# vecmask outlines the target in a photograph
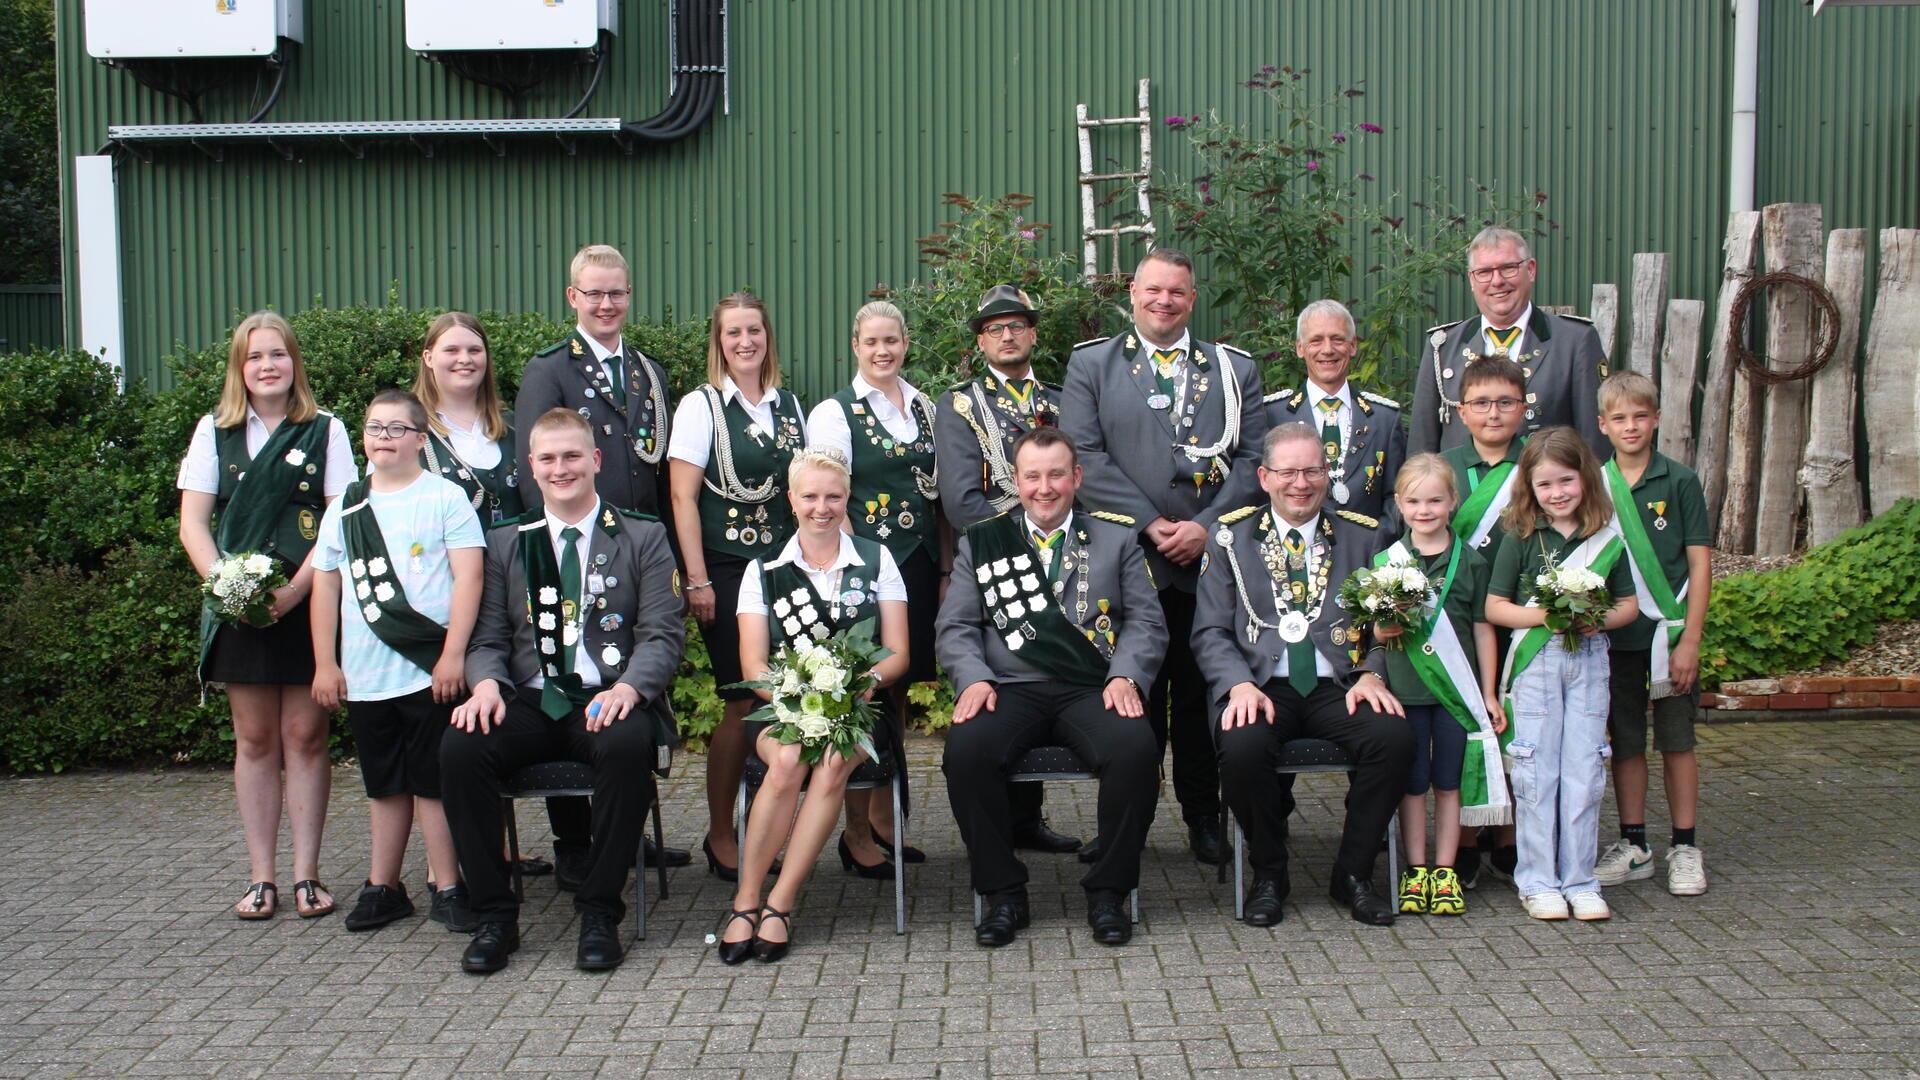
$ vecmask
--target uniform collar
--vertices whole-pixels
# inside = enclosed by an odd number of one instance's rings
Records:
[[[856,548],[852,535],[842,531],[839,537],[839,550],[829,570],[839,570],[847,567],[865,565]],[[805,574],[807,567],[803,559],[799,534],[796,532],[787,542],[776,559],[767,565],[767,569],[790,563]]]
[[[1031,361],[1025,367],[1023,373],[1011,376],[1003,374],[1000,370],[989,365],[983,373],[985,377],[999,382],[1016,381],[1034,381],[1035,377]]]
[[[591,511],[579,520],[570,522],[560,518],[549,503],[543,510],[548,530],[555,539],[559,539],[562,530],[567,527],[579,529],[583,535],[588,534],[601,513],[601,502],[596,499]]]
[[[1350,381],[1344,381],[1337,392],[1330,395],[1309,379],[1305,387],[1308,398],[1308,404],[1315,411],[1319,410],[1319,402],[1329,397],[1337,398],[1351,411],[1354,407],[1354,403]]]
[[[777,388],[769,388],[763,394],[758,406],[746,401],[742,391],[734,379],[729,375],[724,377],[720,388],[723,403],[738,398],[743,408],[757,408],[770,406],[778,392]]]
[[[876,397],[885,401],[885,395],[875,386],[866,380],[863,375],[856,374],[853,379],[851,385],[857,397],[870,400]],[[902,377],[897,377],[896,381],[901,388],[903,405],[910,409],[914,399],[919,393],[915,387]]]
[[[576,333],[580,339],[584,341],[596,359],[603,363],[612,357],[623,355],[623,349],[617,352],[607,350],[599,341],[589,334],[582,328],[576,325]]]
[[[1179,352],[1184,359],[1191,351],[1192,341],[1190,328],[1183,330],[1178,340],[1166,348]],[[1142,348],[1150,354],[1156,348],[1147,338],[1136,325],[1133,329],[1133,335],[1140,343]]]
[[[1274,526],[1278,530],[1277,537],[1283,538],[1289,530],[1298,529],[1303,537],[1309,542],[1314,538],[1321,526],[1322,515],[1318,513],[1306,523],[1296,526],[1288,522],[1270,504],[1268,511]]]
[[[1510,327],[1495,327],[1483,314],[1480,319],[1481,337],[1484,338],[1486,329],[1511,329],[1515,327],[1522,327],[1530,331],[1535,309],[1530,301],[1520,314],[1519,318]]]
[[[1650,454],[1647,466],[1640,479],[1632,486],[1636,488],[1654,478],[1667,476],[1669,472],[1668,463],[1669,459],[1654,449]]]
[[[435,416],[449,432],[472,436],[476,438],[484,438],[486,429],[484,417],[476,413],[474,424],[466,428],[461,428],[453,424],[448,416],[443,412],[436,411]]]
[[[1067,515],[1063,520],[1057,530],[1067,534],[1072,533],[1074,518],[1074,512],[1070,509]],[[1039,531],[1038,526],[1034,525],[1023,509],[1021,514],[1025,533],[1029,538],[1035,533]]]

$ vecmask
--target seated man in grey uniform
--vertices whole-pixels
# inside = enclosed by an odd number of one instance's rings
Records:
[[[988,947],[1007,945],[1029,922],[1025,867],[1017,857],[1005,770],[1028,750],[1049,743],[1070,747],[1099,777],[1099,857],[1082,881],[1095,941],[1123,945],[1132,935],[1124,898],[1138,884],[1140,857],[1154,813],[1160,752],[1142,700],[1169,646],[1164,617],[1131,523],[1073,511],[1081,474],[1072,440],[1053,427],[1039,427],[1019,437],[1013,459],[1021,507],[971,525],[960,540],[937,626],[937,656],[959,690],[943,764],[952,806],[969,853],[974,890],[984,895],[991,909],[976,930],[976,941]]]
[[[440,748],[444,803],[478,928],[463,957],[463,969],[479,975],[502,969],[519,943],[516,901],[502,856],[501,782],[522,766],[560,758],[589,763],[593,771],[592,829],[585,876],[573,902],[582,919],[576,963],[583,970],[611,970],[624,958],[616,927],[625,913],[621,895],[640,839],[656,752],[676,737],[667,697],[685,645],[679,580],[664,528],[649,515],[612,509],[596,493],[593,479],[601,463],[588,422],[573,411],[553,408],[529,430],[531,471],[541,490],[543,508],[501,523],[489,531],[481,607],[467,655],[466,674],[473,696],[457,708]]]

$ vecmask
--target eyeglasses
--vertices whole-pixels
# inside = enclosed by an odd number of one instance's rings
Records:
[[[424,429],[401,423],[384,423],[370,421],[366,423],[363,429],[365,435],[371,438],[387,440],[401,440],[412,434],[421,433]]]
[[[1462,408],[1477,415],[1485,415],[1494,410],[1504,413],[1515,411],[1525,403],[1521,400],[1509,397],[1494,399],[1479,398],[1462,403]]]
[[[1504,280],[1512,280],[1518,278],[1529,260],[1523,260],[1494,266],[1469,269],[1469,275],[1476,283],[1485,284],[1491,282],[1496,272]]]
[[[1013,337],[1031,328],[1023,321],[1015,321],[990,325],[982,328],[981,333],[990,338],[997,339],[1005,337]]]
[[[632,288],[613,290],[574,290],[575,294],[592,305],[598,305],[604,300],[619,304],[626,304],[632,293]]]
[[[1277,478],[1282,484],[1290,484],[1303,479],[1309,482],[1316,482],[1328,476],[1328,470],[1324,467],[1313,467],[1301,469],[1267,469],[1263,468],[1267,475]]]

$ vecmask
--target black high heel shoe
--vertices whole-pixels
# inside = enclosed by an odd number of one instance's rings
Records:
[[[788,953],[791,942],[791,926],[789,914],[763,905],[759,913],[760,926],[769,918],[777,918],[787,926],[788,940],[778,941],[770,941],[759,936],[757,927],[752,941],[753,953],[758,960],[764,963],[776,962]]]
[[[743,963],[754,951],[758,936],[759,910],[740,911],[731,909],[719,928],[717,953],[723,963],[732,966]],[[731,922],[738,919],[749,921],[754,927],[754,934],[747,939],[731,942],[724,940],[724,935]]]
[[[728,866],[718,860],[712,848],[710,839],[703,839],[702,846],[709,872],[724,882],[737,883],[738,877],[738,866]]]
[[[859,862],[854,856],[843,832],[838,842],[838,853],[844,870],[849,873],[855,873],[861,878],[873,880],[892,880],[896,874],[893,864],[887,861],[871,866]]]
[[[874,842],[890,860],[916,864],[924,863],[927,859],[924,852],[910,845],[904,845],[897,854],[895,845],[889,841],[881,838],[879,834],[874,831],[873,836]]]

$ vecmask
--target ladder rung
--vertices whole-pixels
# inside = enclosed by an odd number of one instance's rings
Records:
[[[1080,177],[1080,183],[1127,179],[1140,179],[1149,177],[1150,173],[1142,171],[1100,174],[1085,174]]]
[[[1101,119],[1091,119],[1077,122],[1078,126],[1083,128],[1103,126],[1124,125],[1144,125],[1150,123],[1150,118],[1137,117],[1128,117]]]
[[[1115,236],[1124,234],[1151,233],[1157,231],[1152,224],[1146,225],[1135,225],[1087,229],[1084,233],[1085,237],[1102,236]]]

